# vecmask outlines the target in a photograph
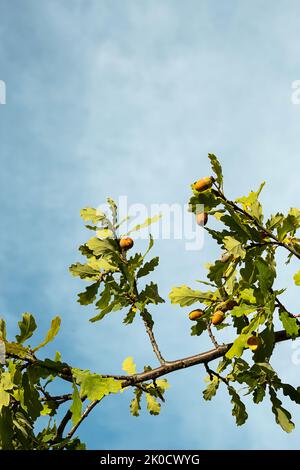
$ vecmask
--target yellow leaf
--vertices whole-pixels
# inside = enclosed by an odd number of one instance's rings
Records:
[[[133,357],[128,357],[123,361],[122,365],[122,369],[130,375],[132,375],[136,374],[136,366],[134,362],[133,361]]]

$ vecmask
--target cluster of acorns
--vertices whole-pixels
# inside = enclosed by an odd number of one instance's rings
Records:
[[[217,325],[221,324],[224,320],[225,318],[225,314],[228,310],[232,310],[237,304],[236,300],[230,299],[225,301],[218,304],[212,316],[211,317],[211,323],[216,326]],[[197,309],[190,312],[189,315],[190,320],[197,320],[201,318],[204,314],[205,313],[202,309]]]
[[[219,325],[224,321],[226,312],[232,309],[239,304],[233,299],[228,300],[223,302],[217,305],[216,309],[212,315],[210,319],[211,323],[215,326]],[[247,340],[247,347],[253,351],[255,351],[260,347],[261,343],[260,337],[253,333]],[[189,314],[189,319],[196,321],[202,317],[206,313],[200,309],[194,309]]]
[[[193,187],[195,191],[200,192],[206,191],[207,190],[211,188],[214,181],[214,177],[203,177],[196,182]],[[204,226],[206,225],[208,220],[208,216],[207,212],[203,211],[205,212],[200,212],[196,213],[196,221],[199,226]]]

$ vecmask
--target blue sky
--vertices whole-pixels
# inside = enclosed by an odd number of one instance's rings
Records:
[[[0,311],[7,320],[12,334],[22,311],[29,311],[36,315],[43,335],[52,317],[59,313],[63,320],[62,332],[50,351],[61,350],[64,358],[75,366],[102,372],[119,372],[124,358],[133,354],[139,367],[155,362],[141,324],[125,328],[118,314],[93,325],[87,321],[95,312],[76,303],[76,295],[83,285],[68,274],[68,265],[78,260],[77,247],[87,237],[79,216],[79,209],[88,205],[98,205],[109,196],[127,195],[130,203],[185,203],[189,195],[189,183],[210,172],[207,157],[208,151],[217,154],[223,163],[228,196],[235,198],[257,187],[262,180],[268,181],[262,196],[267,214],[298,205],[300,138],[300,107],[291,104],[291,83],[299,78],[300,31],[299,24],[300,4],[296,1],[259,1],[245,2],[229,0],[225,2],[165,0],[60,1],[0,0],[0,77],[7,85],[7,105],[0,106],[1,212],[1,284]],[[231,415],[228,397],[221,392],[211,404],[202,401],[204,371],[197,367],[169,377],[171,387],[160,417],[152,417],[144,413],[137,419],[129,415],[130,393],[106,399],[82,427],[81,435],[90,448],[159,448],[248,449],[271,448],[294,449],[299,447],[300,412],[291,406],[297,428],[291,435],[285,435],[274,423],[269,404],[255,408],[249,403],[250,418],[244,427],[237,429]],[[186,283],[192,286],[205,275],[204,264],[219,254],[214,243],[207,239],[201,252],[185,252],[183,240],[160,240],[155,249],[162,259],[154,278],[160,283],[162,295],[166,297],[172,286]],[[195,353],[210,345],[205,339],[190,338],[186,312],[166,303],[163,307],[153,309],[156,331],[164,353],[170,359]],[[277,347],[273,363],[286,380],[298,385],[299,366],[293,365],[291,344],[284,344]],[[290,282],[297,265],[280,268],[279,285],[290,288],[285,300],[292,311],[297,309],[296,292]]]

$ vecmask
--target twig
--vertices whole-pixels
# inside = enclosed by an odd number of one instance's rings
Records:
[[[64,432],[66,426],[72,417],[72,413],[69,408],[64,416],[57,430],[56,437],[54,440],[54,442],[63,436],[63,432]]]
[[[221,381],[224,382],[227,386],[229,385],[229,381],[223,377],[221,375],[210,368],[207,363],[204,363],[204,367],[209,375],[211,381],[214,375],[215,376]]]
[[[143,314],[142,312],[141,315],[141,316],[143,320],[145,327],[147,333],[152,346],[152,348],[157,358],[161,365],[165,364],[166,362],[164,358],[161,353],[154,335],[152,327],[147,320]]]
[[[299,317],[299,315],[296,315],[290,312],[279,299],[277,296],[275,299],[277,307],[282,310],[286,312],[290,317],[294,317],[295,318]]]
[[[78,428],[81,424],[87,417],[93,409],[101,400],[95,400],[88,405],[78,421],[71,429],[66,436],[66,440],[70,440]]]
[[[44,402],[51,401],[60,402],[60,404],[61,404],[72,399],[72,394],[64,394],[66,395],[54,396],[48,395],[42,398],[41,397],[41,401],[46,401]]]
[[[212,332],[211,327],[210,321],[207,325],[207,328],[208,334],[212,342],[216,349],[218,349],[220,346],[217,341],[215,337]]]
[[[161,365],[164,365],[166,362],[164,358],[161,353],[154,335],[153,330],[152,323],[151,325],[146,317],[145,312],[146,311],[141,311],[141,313],[140,314],[143,320],[145,326],[146,332],[148,335],[153,351]],[[137,299],[139,297],[139,293],[136,280],[134,282],[134,293]]]

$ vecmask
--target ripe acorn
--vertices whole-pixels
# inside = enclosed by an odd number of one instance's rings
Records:
[[[260,346],[261,342],[260,338],[257,336],[253,335],[249,337],[247,341],[247,345],[252,351],[256,351]]]
[[[196,213],[196,221],[199,226],[204,226],[207,224],[208,218],[208,214],[206,212]]]
[[[216,310],[212,316],[211,321],[214,326],[218,325],[223,322],[223,321],[225,317],[224,312],[220,310]]]
[[[210,189],[213,183],[213,178],[211,177],[204,177],[200,179],[194,184],[194,189],[199,192],[206,191],[204,190]]]
[[[192,320],[197,320],[202,317],[203,313],[204,314],[203,310],[199,309],[196,309],[192,311],[189,314],[189,319]]]
[[[122,250],[128,250],[132,248],[134,244],[134,243],[133,239],[129,237],[127,237],[120,239],[119,244],[119,245]]]

